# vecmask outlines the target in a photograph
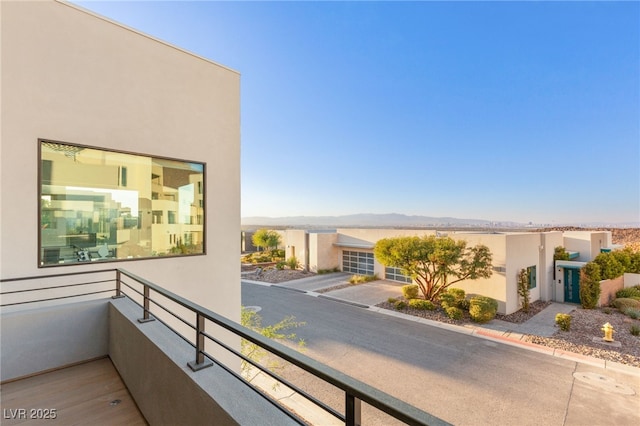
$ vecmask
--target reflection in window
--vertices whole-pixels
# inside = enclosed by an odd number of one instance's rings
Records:
[[[204,164],[131,154],[40,140],[40,266],[72,263],[204,253]]]

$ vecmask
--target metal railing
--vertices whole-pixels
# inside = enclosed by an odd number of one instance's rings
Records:
[[[326,412],[348,425],[361,425],[361,401],[407,424],[414,425],[444,425],[448,423],[390,395],[319,362],[284,345],[230,320],[151,282],[122,269],[108,269],[86,272],[1,279],[1,284],[30,280],[38,283],[50,279],[75,279],[96,274],[110,274],[111,278],[49,286],[39,285],[33,288],[1,291],[2,301],[0,308],[30,303],[45,302],[82,296],[95,297],[104,293],[112,293],[114,298],[126,297],[141,308],[140,323],[158,320],[194,348],[194,360],[188,363],[192,370],[199,371],[215,363],[240,380],[298,422],[308,423],[290,410],[251,383],[233,368],[226,365],[205,350],[206,341],[212,342],[278,382],[290,388]],[[295,385],[224,342],[207,330],[207,326],[215,325],[261,348],[344,392],[344,412],[340,412]],[[75,291],[70,294],[36,298],[5,303],[5,298],[33,292],[60,291]],[[189,338],[161,318],[163,311],[194,331],[195,338]],[[160,298],[178,305],[195,315],[193,319],[187,319],[160,303]],[[76,291],[80,286],[101,285],[101,289],[81,292]],[[106,283],[112,283],[108,288],[104,288]]]

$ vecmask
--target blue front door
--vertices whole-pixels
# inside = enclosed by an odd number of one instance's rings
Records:
[[[580,302],[579,286],[580,276],[580,269],[572,269],[564,268],[564,298],[565,302],[579,304]]]

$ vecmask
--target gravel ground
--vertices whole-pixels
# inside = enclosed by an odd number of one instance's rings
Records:
[[[586,310],[577,307],[571,314],[572,318],[570,331],[566,332],[559,330],[551,337],[543,337],[530,335],[525,336],[523,340],[537,344],[574,353],[633,366],[640,367],[640,337],[631,335],[630,330],[633,325],[640,327],[640,320],[631,319],[613,308]],[[285,269],[283,270],[271,269],[266,269],[260,274],[256,273],[244,274],[248,279],[272,283],[279,283],[291,280],[308,277],[315,274],[303,271]],[[408,308],[399,311],[408,314],[441,322],[459,325],[474,324],[466,311],[462,320],[452,320],[439,308],[433,311],[424,311]],[[530,312],[526,313],[521,311],[508,315],[498,315],[495,319],[516,323],[523,323],[551,303],[538,301],[531,304]],[[609,346],[599,341],[593,341],[603,336],[601,328],[607,321],[615,328],[614,340],[621,343],[620,347]],[[393,304],[385,301],[375,306],[391,310],[396,310]],[[329,292],[350,285],[344,284],[325,289],[319,292]],[[243,265],[243,272],[252,268]]]
[[[525,341],[574,353],[633,366],[640,367],[640,337],[631,335],[630,330],[633,324],[640,328],[640,320],[631,319],[613,308],[587,310],[577,307],[571,314],[572,318],[570,331],[564,332],[559,329],[552,337],[546,337],[527,335],[522,339]],[[474,324],[466,311],[462,320],[454,320],[449,318],[440,307],[433,311],[423,311],[407,308],[399,310],[400,312],[446,323],[459,325]],[[522,323],[549,305],[551,302],[533,302],[529,314],[519,311],[509,315],[498,315],[495,319],[516,323]],[[614,340],[621,343],[621,347],[616,347],[605,344],[599,339],[603,337],[601,327],[607,322],[611,324],[615,330]],[[375,306],[395,311],[394,305],[385,301]]]

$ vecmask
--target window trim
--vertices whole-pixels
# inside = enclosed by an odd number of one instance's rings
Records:
[[[46,264],[43,263],[42,231],[41,227],[42,215],[42,189],[43,185],[42,162],[43,158],[42,153],[42,147],[45,143],[66,145],[84,149],[89,149],[107,152],[152,158],[153,159],[172,161],[197,164],[202,166],[202,180],[204,188],[201,195],[203,204],[202,243],[202,253],[187,253],[173,254],[169,256],[153,256],[134,258],[108,259],[100,260],[100,264],[105,263],[139,261],[162,259],[172,259],[182,257],[203,256],[207,256],[207,187],[207,163],[202,161],[196,161],[175,157],[171,157],[131,151],[115,149],[44,138],[37,138],[37,216],[37,242],[35,259],[38,268],[45,268],[71,266],[81,266],[95,263],[89,262]]]

